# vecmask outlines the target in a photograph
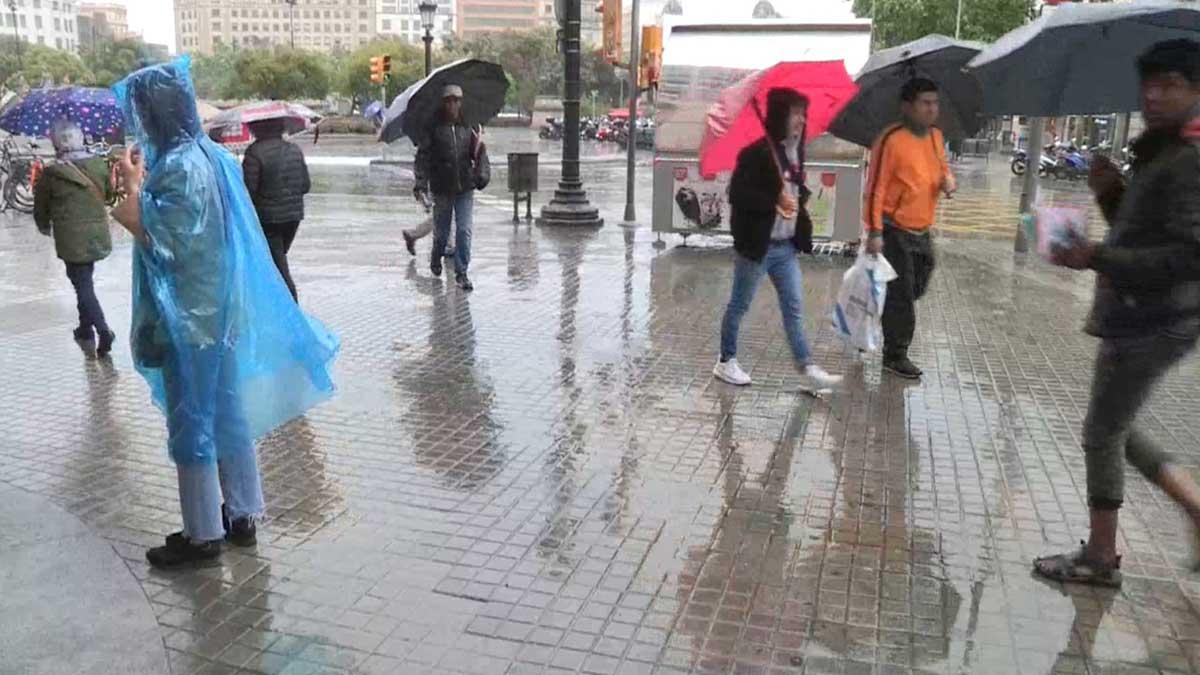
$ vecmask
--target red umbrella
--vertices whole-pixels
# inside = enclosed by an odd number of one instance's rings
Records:
[[[282,120],[288,133],[297,133],[306,129],[319,116],[310,109],[300,104],[278,101],[265,101],[247,104],[223,111],[209,121],[208,128],[225,128],[232,127],[236,132],[241,127],[258,121],[275,120]]]
[[[769,90],[776,88],[790,88],[808,97],[809,103],[805,141],[823,134],[840,111],[859,91],[841,61],[826,62],[785,62],[751,74],[735,85],[724,90],[708,112],[705,131],[700,148],[700,173],[706,177],[735,168],[737,155],[742,149],[764,137],[763,117],[766,113],[766,101]]]

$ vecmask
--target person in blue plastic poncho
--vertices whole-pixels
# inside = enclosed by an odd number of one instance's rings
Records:
[[[113,210],[113,217],[134,235],[132,349],[136,367],[150,385],[153,398],[167,417],[169,454],[177,466],[183,530],[167,537],[165,545],[148,550],[147,558],[156,568],[217,562],[223,538],[242,546],[256,543],[256,521],[265,509],[253,440],[333,394],[328,369],[339,343],[323,326],[301,313],[271,258],[236,160],[202,133],[186,58],[136,72],[113,87],[137,145],[126,152],[118,167],[128,197]]]

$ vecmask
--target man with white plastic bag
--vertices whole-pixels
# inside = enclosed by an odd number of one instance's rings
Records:
[[[889,282],[897,278],[895,270],[885,257],[860,252],[854,265],[845,272],[833,313],[833,328],[848,346],[867,352],[878,352],[882,348],[883,338],[882,315]]]

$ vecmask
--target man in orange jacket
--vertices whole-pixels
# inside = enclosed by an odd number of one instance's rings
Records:
[[[901,91],[903,122],[885,129],[871,151],[868,185],[864,210],[868,228],[867,251],[872,254],[882,253],[899,275],[888,287],[882,319],[884,338],[883,366],[888,371],[908,379],[919,379],[922,372],[908,357],[916,323],[915,302],[926,292],[935,264],[930,232],[940,194],[951,195],[957,187],[946,158],[943,135],[934,125],[939,115],[939,97],[937,85],[930,80],[918,78],[907,82]]]

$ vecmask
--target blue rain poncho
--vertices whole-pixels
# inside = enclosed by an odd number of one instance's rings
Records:
[[[190,75],[190,59],[186,58],[136,71],[113,88],[124,111],[127,128],[143,151],[147,172],[140,197],[141,221],[150,243],[134,245],[131,344],[136,367],[149,383],[155,403],[164,411],[168,422],[170,456],[179,464],[211,463],[232,453],[253,452],[253,440],[331,396],[334,388],[328,371],[340,344],[322,324],[304,314],[293,300],[273,261],[235,158],[203,134]]]

